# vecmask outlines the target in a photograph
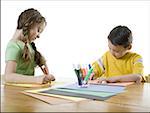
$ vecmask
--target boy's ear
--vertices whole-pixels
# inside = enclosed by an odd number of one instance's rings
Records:
[[[132,46],[131,43],[127,48],[129,51],[132,47]]]

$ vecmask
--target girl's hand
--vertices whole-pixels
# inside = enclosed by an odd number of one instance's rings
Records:
[[[44,76],[42,84],[52,83],[51,82],[51,81],[55,81],[55,77],[53,75],[49,74],[50,75],[44,75]]]
[[[44,75],[44,77],[42,83],[43,84],[51,83],[51,79],[49,75]]]
[[[49,75],[51,79],[51,81],[55,81],[55,77],[51,74],[49,74]]]

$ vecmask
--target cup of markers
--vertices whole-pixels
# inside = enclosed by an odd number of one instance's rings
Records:
[[[73,66],[73,67],[78,80],[78,87],[80,87],[84,88],[88,87],[88,80],[92,78],[93,69],[90,64],[87,66],[83,66],[79,64],[75,65],[74,63]]]

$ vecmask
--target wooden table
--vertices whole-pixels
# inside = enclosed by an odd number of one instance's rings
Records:
[[[128,86],[127,87],[125,92],[112,97],[105,101],[98,101],[87,99],[82,101],[76,102],[68,102],[67,100],[63,99],[62,98],[60,102],[59,99],[54,97],[48,97],[52,99],[52,101],[55,101],[55,104],[48,104],[42,101],[29,96],[22,93],[20,91],[26,90],[32,88],[26,88],[10,86],[1,86],[1,111],[4,112],[70,112],[68,111],[80,112],[85,111],[92,112],[150,112],[150,83],[143,83],[139,84],[135,84]]]

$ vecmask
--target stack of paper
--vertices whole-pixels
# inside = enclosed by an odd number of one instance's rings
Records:
[[[84,88],[78,87],[79,86],[75,83],[67,83],[54,82],[52,85],[52,87],[33,90],[27,90],[23,92],[23,93],[28,95],[39,99],[48,103],[53,103],[50,97],[55,97],[60,99],[60,98],[71,101],[79,101],[87,99],[105,100],[113,96],[119,94],[117,93],[121,93],[125,91],[125,86],[127,86],[133,84],[134,82],[115,83],[101,84],[89,84],[88,87]],[[49,100],[48,98],[49,96]]]
[[[124,91],[125,87],[124,86],[120,86],[104,85],[94,85],[90,84],[87,88],[78,87],[78,85],[76,84],[69,84],[71,85],[61,86],[63,87],[58,87],[53,89],[49,89],[44,91],[42,91],[39,93],[53,94],[68,96],[79,97],[91,99],[101,100],[105,100],[112,96],[113,96]]]

